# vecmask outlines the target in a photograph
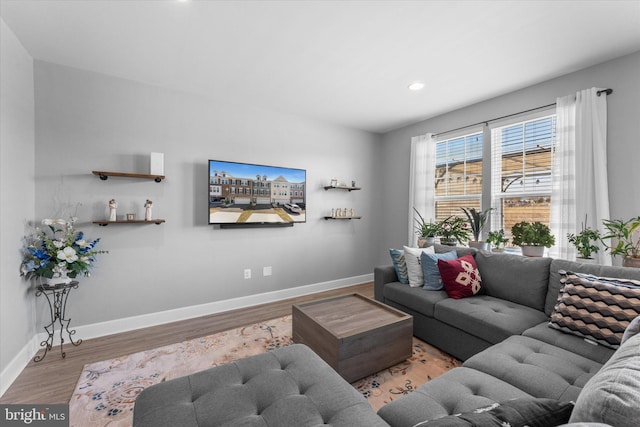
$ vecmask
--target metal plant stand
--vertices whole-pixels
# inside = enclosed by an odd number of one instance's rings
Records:
[[[41,342],[40,346],[45,348],[45,353],[41,356],[36,355],[33,360],[36,362],[43,360],[48,351],[52,349],[54,340],[56,321],[60,326],[60,349],[62,358],[65,358],[66,354],[63,350],[64,339],[62,334],[66,331],[70,341],[75,346],[81,345],[82,339],[74,341],[72,337],[76,332],[75,330],[69,330],[69,324],[71,319],[66,318],[66,306],[69,295],[72,289],[77,289],[79,284],[76,280],[66,284],[67,283],[52,285],[41,285],[37,286],[36,298],[43,294],[45,296],[49,305],[50,311],[51,322],[44,327],[48,335],[47,339]]]

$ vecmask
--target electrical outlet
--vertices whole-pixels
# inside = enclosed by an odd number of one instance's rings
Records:
[[[272,274],[272,267],[270,266],[266,266],[264,267],[263,268],[263,276],[271,276]]]
[[[251,279],[251,269],[245,269],[244,272],[244,279]]]

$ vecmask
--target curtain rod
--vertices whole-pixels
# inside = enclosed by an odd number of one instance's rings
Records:
[[[546,105],[530,109],[507,115],[483,121],[476,123],[445,131],[434,134],[433,136],[436,137],[440,135],[476,126],[481,125],[488,125],[488,123],[499,120],[535,111],[548,108],[556,105],[556,103]],[[596,91],[597,96],[601,96],[601,94],[609,95],[613,93],[613,90],[609,88],[605,89]]]

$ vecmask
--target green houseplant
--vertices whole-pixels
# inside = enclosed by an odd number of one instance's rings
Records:
[[[431,244],[432,245],[435,241],[435,237],[438,236],[440,230],[438,224],[431,221],[427,222],[416,208],[413,208],[418,218],[413,217],[416,223],[414,227],[417,234],[419,238],[418,241],[418,245],[421,247]]]
[[[623,266],[640,268],[640,216],[630,219],[626,221],[622,220],[603,220],[603,224],[607,232],[602,238],[603,242],[610,251],[612,255],[623,256]],[[615,244],[605,242],[606,239],[615,239]]]
[[[438,223],[439,229],[440,241],[442,244],[454,246],[459,242],[464,244],[468,239],[468,235],[469,227],[466,221],[460,217],[452,215]]]
[[[489,244],[497,251],[504,251],[504,244],[510,240],[505,236],[505,231],[502,229],[498,231],[490,231],[487,236],[486,241]]]
[[[582,229],[578,234],[568,233],[567,236],[568,242],[574,246],[579,254],[578,258],[590,260],[593,259],[591,255],[598,252],[600,247],[593,243],[599,242],[601,238],[599,230],[594,230],[589,227],[585,227],[586,219],[585,217],[585,223],[582,224]]]
[[[469,246],[487,250],[489,249],[489,243],[480,241],[480,237],[482,230],[489,219],[490,213],[493,208],[489,208],[483,211],[476,210],[475,208],[460,208],[465,213],[473,236],[473,240],[469,242]]]
[[[516,223],[512,228],[512,240],[513,244],[521,247],[523,255],[528,256],[542,256],[544,252],[544,247],[549,248],[555,244],[555,238],[551,233],[549,227],[539,221],[531,222],[521,221],[523,222]]]

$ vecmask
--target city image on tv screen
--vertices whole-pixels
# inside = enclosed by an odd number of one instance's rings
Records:
[[[306,222],[306,170],[244,163],[213,160],[209,160],[209,224],[271,224],[290,225],[297,223]]]

